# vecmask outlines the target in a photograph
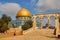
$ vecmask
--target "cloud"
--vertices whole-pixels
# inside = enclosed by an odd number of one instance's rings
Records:
[[[45,12],[46,10],[50,10],[51,9],[56,10],[60,9],[60,0],[39,0],[36,4],[36,6],[35,11],[40,12]]]
[[[15,3],[3,3],[5,4],[1,3],[0,4],[0,12],[3,13],[8,14],[8,13],[12,14],[16,14],[17,12],[21,7],[19,4]]]

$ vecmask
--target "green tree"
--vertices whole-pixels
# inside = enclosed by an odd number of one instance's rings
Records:
[[[4,23],[1,28],[0,31],[2,33],[3,33],[7,30],[9,29],[7,24],[5,23]]]
[[[11,20],[11,17],[10,17],[5,14],[3,14],[1,18],[4,22],[8,24]]]
[[[0,29],[4,23],[4,22],[1,18],[0,21]]]
[[[3,33],[10,28],[8,28],[8,24],[11,20],[11,17],[10,17],[5,14],[4,13],[0,19],[0,32]]]
[[[32,20],[27,20],[23,26],[22,24],[22,29],[25,30],[26,30],[32,27],[33,26],[32,23],[33,23]]]
[[[24,23],[31,26],[32,28],[32,22],[33,24],[32,20],[28,20]]]

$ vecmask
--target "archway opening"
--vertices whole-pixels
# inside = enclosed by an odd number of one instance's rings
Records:
[[[39,28],[40,26],[40,18],[38,17],[36,17],[36,28]]]
[[[47,16],[44,16],[42,20],[42,28],[47,28],[48,26],[48,20]]]
[[[50,24],[49,28],[52,29],[56,28],[55,27],[55,18],[56,17],[52,16],[50,18]]]

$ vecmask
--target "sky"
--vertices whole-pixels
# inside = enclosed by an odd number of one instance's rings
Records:
[[[26,8],[32,13],[30,14],[35,14],[43,12],[60,12],[60,0],[0,0],[0,18],[2,14],[6,14],[10,16],[11,16],[11,17],[14,21],[15,17],[15,16],[18,10],[22,8]]]
[[[34,14],[40,13],[43,12],[47,12],[45,13],[50,12],[60,12],[60,0],[0,0],[0,16],[1,18],[2,14],[6,14],[12,18],[14,21],[16,18],[15,19],[16,15],[16,14],[18,10],[22,8],[26,8],[30,11],[31,15]]]

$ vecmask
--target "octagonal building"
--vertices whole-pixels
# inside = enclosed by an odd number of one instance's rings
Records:
[[[19,9],[16,15],[16,20],[11,20],[13,21],[9,22],[8,26],[11,27],[16,26],[20,26],[24,25],[24,24],[27,20],[31,20],[30,11],[25,8],[21,8],[20,11]]]

